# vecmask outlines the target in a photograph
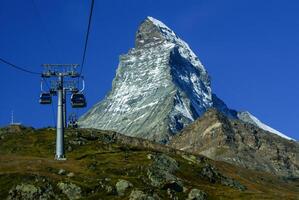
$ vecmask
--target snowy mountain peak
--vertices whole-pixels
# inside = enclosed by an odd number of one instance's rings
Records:
[[[173,135],[177,133],[200,116],[209,108],[213,106],[213,97],[209,75],[197,57],[186,42],[181,39],[169,28],[163,23],[151,17],[147,17],[140,25],[136,33],[135,47],[129,50],[127,54],[121,55],[119,64],[115,78],[114,78],[111,91],[105,99],[97,104],[86,113],[80,120],[80,126],[98,128],[108,130],[114,130],[132,136],[137,136],[154,140],[160,142],[168,142]]]
[[[158,20],[152,17],[147,17],[141,24],[138,29],[136,36],[136,41],[138,45],[136,46],[142,46],[146,44],[154,42],[155,43],[159,41],[163,41],[168,40],[166,41],[174,42],[175,41],[177,37],[175,33],[168,27],[165,24]]]
[[[170,32],[171,32],[175,35],[173,31],[167,26],[162,22],[150,16],[149,16],[145,19],[151,21],[154,25],[162,29],[166,29]]]
[[[263,123],[257,118],[249,112],[247,111],[243,111],[245,112],[238,112],[238,118],[243,121],[247,123],[253,124],[254,125],[262,129],[275,134],[286,139],[291,140],[295,140],[291,138],[278,131]]]
[[[111,90],[105,99],[95,105],[85,114],[80,119],[79,124],[81,127],[96,128],[107,130],[113,130],[127,135],[140,137],[149,139],[164,143],[168,142],[172,137],[188,125],[204,114],[209,108],[213,107],[230,118],[237,119],[237,112],[228,108],[224,102],[212,93],[210,78],[206,70],[198,58],[186,42],[181,39],[168,27],[163,23],[152,17],[147,17],[140,25],[136,33],[135,47],[129,50],[128,53],[121,55],[116,75],[113,81]]]
[[[188,44],[176,35],[174,31],[167,26],[162,22],[152,17],[147,17],[140,25],[136,34],[135,44],[136,48],[149,48],[153,46],[160,45],[163,43],[166,45],[170,43],[175,45],[177,46],[180,53],[183,57],[190,60],[193,65],[199,69],[203,73],[207,74],[206,70],[202,64],[199,59],[191,49]]]

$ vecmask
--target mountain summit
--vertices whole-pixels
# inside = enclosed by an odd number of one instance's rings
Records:
[[[164,143],[168,141],[170,137],[202,115],[206,110],[214,105],[213,100],[219,100],[212,93],[210,79],[206,70],[198,58],[186,43],[182,40],[169,28],[161,22],[151,17],[147,17],[140,25],[136,34],[135,47],[126,54],[120,56],[120,62],[117,71],[116,76],[113,81],[112,90],[105,99],[94,106],[80,120],[80,126],[97,128],[107,130],[114,130],[127,135],[141,137]],[[229,111],[223,103],[219,103],[221,109]]]
[[[140,25],[137,31],[135,41],[135,48],[132,48],[127,54],[121,55],[119,65],[112,85],[112,89],[105,99],[93,106],[86,114],[82,116],[79,122],[81,127],[96,128],[106,130],[113,130],[131,136],[141,137],[162,143],[166,143],[177,133],[196,119],[201,116],[211,107],[215,108],[222,113],[230,118],[238,119],[238,113],[228,108],[222,100],[212,93],[210,78],[205,68],[186,42],[181,39],[168,27],[163,23],[151,17],[147,17]]]

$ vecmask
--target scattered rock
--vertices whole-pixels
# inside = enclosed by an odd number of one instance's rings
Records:
[[[153,162],[151,166],[149,168],[147,172],[148,177],[150,180],[151,185],[158,187],[163,187],[165,184],[173,182],[178,182],[179,180],[173,173],[179,169],[178,163],[172,158],[164,154],[159,154],[161,155],[157,155],[153,156]]]
[[[246,186],[243,185],[237,181],[229,178],[224,177],[226,178],[222,178],[221,183],[224,185],[238,189],[242,191],[245,191],[247,189]]]
[[[207,194],[204,192],[198,189],[193,189],[189,192],[187,200],[206,200],[207,198]]]
[[[183,187],[183,191],[185,194],[188,190],[188,188],[187,187]]]
[[[74,177],[75,174],[72,172],[71,172],[67,174],[67,177]]]
[[[148,154],[147,157],[149,160],[153,158],[153,155],[152,154]]]
[[[126,180],[120,179],[116,184],[116,190],[118,195],[123,196],[126,190],[131,187],[133,186],[130,182]]]
[[[130,195],[129,198],[129,200],[154,200],[157,199],[153,197],[144,193],[143,191],[137,190],[133,190]]]
[[[58,172],[59,175],[66,175],[66,171],[64,169],[60,169]]]
[[[221,180],[221,176],[211,165],[207,164],[205,164],[205,165],[202,169],[200,173],[200,175],[206,178],[208,178],[211,183],[216,183],[216,182]]]
[[[206,164],[202,169],[200,173],[200,176],[207,178],[212,183],[220,183],[224,185],[238,189],[244,191],[242,190],[246,190],[246,187],[241,184],[237,181],[224,176],[221,174],[213,167],[209,164]]]
[[[41,191],[40,188],[35,186],[31,184],[20,184],[22,185],[17,185],[14,189],[10,190],[9,193],[8,199],[34,199],[40,196]]]
[[[73,150],[72,146],[69,145],[67,148],[67,151],[70,152]]]
[[[175,181],[171,181],[171,182],[164,184],[163,189],[171,189],[173,191],[177,192],[181,192],[183,191],[183,187],[181,182]]]
[[[54,193],[53,190],[52,186],[48,184],[46,184],[46,186],[42,188],[34,185],[32,184],[23,183],[19,185],[18,185],[10,190],[7,199],[10,200],[28,200],[37,199],[46,200],[58,199]]]
[[[104,180],[107,182],[111,181],[111,178],[105,178]]]
[[[87,140],[85,138],[81,137],[76,137],[78,138],[74,138],[74,139],[69,141],[69,144],[81,146],[86,144]]]
[[[105,187],[104,188],[106,193],[109,194],[115,194],[115,188],[109,185],[105,185]]]
[[[72,183],[67,183],[59,182],[57,185],[67,197],[71,200],[73,200],[81,198],[81,188],[78,186]]]
[[[178,198],[175,194],[175,191],[174,191],[169,188],[167,190],[167,194],[171,200],[178,200]]]
[[[110,181],[109,178],[105,178],[104,181],[102,180],[99,181],[99,188],[105,192],[105,193],[110,194],[116,194],[116,190],[115,187],[107,184],[108,180]]]

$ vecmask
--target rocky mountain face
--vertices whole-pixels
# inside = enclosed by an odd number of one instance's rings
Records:
[[[238,114],[237,115],[240,120],[246,123],[249,123],[254,125],[260,128],[269,132],[274,133],[277,135],[286,139],[295,141],[295,140],[276,130],[271,127],[270,127],[262,122],[250,113],[247,111],[243,112],[238,112]]]
[[[212,93],[210,79],[206,70],[197,57],[187,44],[182,40],[169,28],[161,22],[149,16],[145,21],[141,23],[136,34],[135,48],[131,49],[127,54],[120,56],[120,61],[115,78],[114,78],[111,92],[100,102],[94,106],[80,119],[79,123],[81,127],[95,128],[106,130],[113,130],[127,135],[145,138],[163,143],[169,142],[170,138],[200,116],[210,107],[215,107],[220,111],[233,118],[237,118],[237,113],[229,109],[216,95]]]
[[[215,109],[211,109],[205,113],[202,117],[187,127],[179,134],[171,140],[169,145],[175,148],[190,152],[204,155],[212,159],[224,161],[247,168],[262,171],[270,172],[277,175],[299,177],[299,146],[297,142],[290,140],[264,130],[250,123],[245,123],[240,120],[233,119],[229,119]]]
[[[148,139],[161,143],[170,143],[172,147],[198,154],[202,154],[214,159],[224,161],[255,170],[261,170],[284,176],[299,176],[298,144],[290,138],[266,125],[248,112],[238,112],[227,107],[225,103],[212,92],[210,78],[205,68],[188,45],[163,23],[149,16],[140,25],[136,34],[135,47],[126,54],[120,56],[120,62],[112,85],[112,89],[104,100],[95,105],[84,115],[80,118],[79,125],[84,128],[95,128],[105,130],[112,130],[130,136]]]
[[[135,47],[126,54],[120,56],[120,62],[112,85],[112,89],[105,99],[95,105],[85,114],[79,120],[80,127],[91,128],[96,128],[104,130],[113,130],[131,136],[141,137],[162,143],[166,143],[170,141],[172,137],[203,114],[208,108],[215,108],[220,112],[232,119],[239,119],[247,123],[250,123],[260,128],[277,134],[288,139],[292,139],[264,124],[248,112],[238,112],[227,107],[225,103],[214,94],[212,92],[210,78],[206,70],[198,58],[190,48],[186,42],[181,39],[169,28],[161,22],[151,17],[147,17],[140,25],[136,34]]]

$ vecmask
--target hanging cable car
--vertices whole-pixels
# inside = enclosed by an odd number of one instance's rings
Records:
[[[71,96],[71,104],[73,108],[81,108],[86,107],[87,104],[86,101],[85,97],[83,93],[73,93]]]
[[[52,102],[52,97],[50,93],[42,92],[44,93],[41,93],[39,101],[40,104],[51,104]]]

